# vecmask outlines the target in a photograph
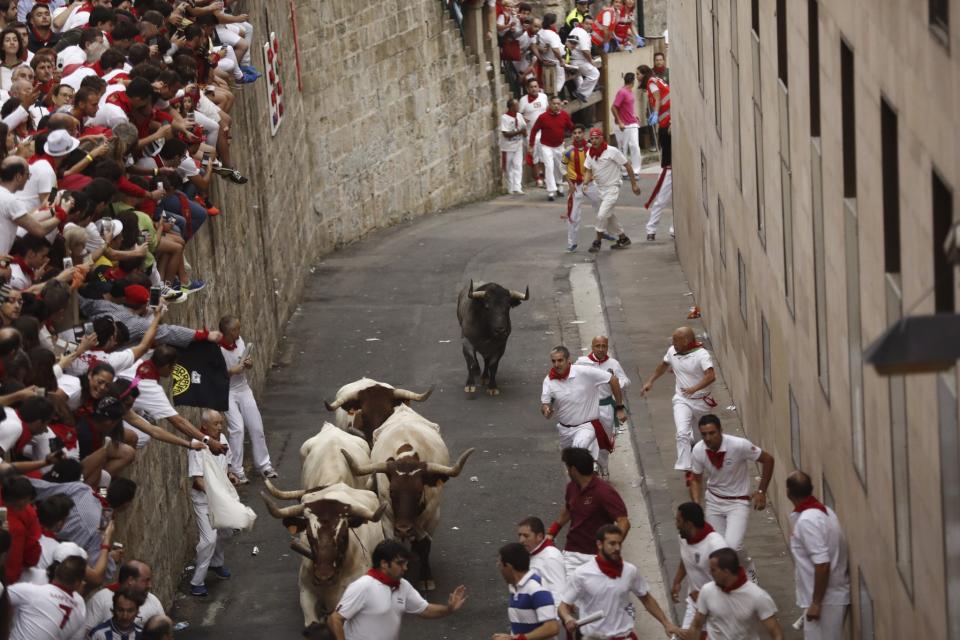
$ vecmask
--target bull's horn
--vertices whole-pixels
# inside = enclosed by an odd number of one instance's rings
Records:
[[[455,477],[460,474],[466,461],[475,450],[473,447],[464,451],[453,466],[442,465],[435,463],[428,463],[426,467],[426,471],[431,474],[444,475],[450,477]]]
[[[413,400],[422,402],[428,399],[432,393],[434,388],[432,385],[425,392],[418,394],[408,390],[398,388],[394,390],[394,398],[402,400]]]
[[[363,518],[365,521],[376,523],[380,520],[386,508],[386,504],[381,503],[378,507],[376,511],[372,512],[368,509],[360,505],[351,505],[351,515],[357,517]]]
[[[293,505],[282,508],[276,506],[264,492],[260,492],[260,494],[272,516],[278,519],[289,517],[301,516],[306,506],[302,504]]]
[[[473,280],[471,279],[468,290],[468,298],[475,300],[480,300],[484,298],[486,294],[486,291],[474,291],[473,284]]]
[[[524,301],[529,300],[529,286],[527,286],[525,292],[521,294],[520,292],[514,290],[510,290],[510,295],[513,300]]]
[[[277,489],[270,481],[271,480],[264,478],[265,485],[269,492],[275,497],[279,499],[290,500],[299,499],[308,491],[304,490],[297,490],[285,491]]]
[[[363,476],[378,473],[384,473],[387,469],[387,464],[384,462],[373,464],[359,465],[349,453],[342,449],[340,450],[354,476]]]
[[[310,548],[305,545],[298,539],[293,539],[290,544],[290,549],[299,554],[310,560],[314,560],[313,554]]]

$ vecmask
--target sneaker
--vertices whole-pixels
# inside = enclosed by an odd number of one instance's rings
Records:
[[[575,252],[578,246],[577,244],[573,244],[568,246],[567,251],[573,253],[571,252]]]
[[[592,242],[591,247],[587,250],[591,253],[595,253],[600,251],[601,247],[601,241],[599,240],[594,240],[596,241]]]
[[[646,237],[646,240],[649,241],[654,241],[655,239],[655,234],[648,233]]]
[[[272,467],[268,467],[268,468],[262,471],[261,474],[264,478],[270,479],[274,479],[279,477],[279,475]]]
[[[222,579],[229,579],[232,575],[230,571],[224,566],[214,567],[209,567],[209,571],[213,573],[218,577]]]
[[[248,178],[242,175],[238,170],[228,167],[221,166],[214,169],[215,173],[230,180],[232,182],[236,184],[244,184],[248,182]]]
[[[201,597],[207,597],[209,593],[207,587],[203,584],[199,585],[191,585],[190,592],[192,596]]]
[[[548,200],[551,202],[555,201],[556,198],[555,197],[553,194],[549,194],[548,196]]]
[[[262,76],[262,74],[254,69],[246,70],[241,68],[242,78],[235,81],[238,84],[249,84],[254,82]]]
[[[161,287],[161,298],[170,303],[178,303],[182,302],[186,299],[186,295],[182,291],[174,289],[164,283]]]
[[[237,479],[237,485],[246,485],[250,483],[250,481],[244,474],[240,473],[233,473]]]
[[[191,281],[189,283],[180,287],[181,291],[185,291],[191,293],[198,291],[205,288],[205,280],[196,279]]]
[[[676,238],[674,229],[671,225],[670,231],[669,229],[669,234],[671,238]]]
[[[612,242],[616,242],[618,239],[617,237],[612,235],[608,233],[603,233],[601,237],[603,238],[601,239],[607,240]]]

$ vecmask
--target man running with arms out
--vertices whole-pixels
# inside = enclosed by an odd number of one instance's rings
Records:
[[[672,402],[676,432],[677,450],[677,459],[674,469],[686,471],[688,484],[691,466],[691,452],[694,437],[693,424],[703,415],[710,412],[718,404],[711,396],[708,388],[715,380],[714,363],[708,351],[696,339],[693,330],[689,327],[679,327],[672,335],[672,344],[650,378],[645,382],[640,395],[645,395],[652,389],[654,382],[668,371],[672,370],[676,378],[676,387]]]
[[[619,250],[632,244],[613,212],[620,195],[621,171],[624,167],[630,179],[634,194],[640,195],[641,191],[632,168],[621,151],[608,145],[602,130],[598,128],[591,128],[589,135],[590,149],[585,164],[585,172],[584,189],[588,188],[591,183],[595,184],[599,192],[601,203],[597,213],[596,238],[588,251],[595,253],[600,250],[602,237],[612,232],[618,234],[618,239],[610,248]]]
[[[607,371],[616,376],[622,390],[629,386],[630,381],[618,360],[609,356],[609,341],[608,337],[601,335],[592,339],[590,353],[579,358],[575,364],[584,366],[593,367]],[[615,401],[607,384],[601,387],[601,398],[599,402],[599,418],[612,446],[619,427],[624,424],[616,420],[614,413]],[[610,451],[601,449],[598,461],[602,477],[609,477],[608,462]]]
[[[590,561],[579,567],[569,578],[559,609],[560,618],[569,634],[575,634],[578,628],[577,619],[573,611],[575,606],[581,619],[597,612],[604,614],[600,619],[579,627],[584,637],[617,640],[636,640],[634,610],[630,600],[631,593],[637,596],[649,614],[659,621],[668,636],[683,633],[665,614],[656,600],[650,593],[646,580],[640,574],[636,566],[622,559],[621,548],[624,536],[616,525],[605,525],[596,532],[596,545],[597,555]]]
[[[744,438],[723,434],[719,418],[711,413],[700,418],[699,429],[703,439],[693,448],[691,481],[689,488],[691,499],[703,504],[702,490],[703,478],[707,478],[706,484],[705,507],[706,519],[726,541],[728,546],[743,555],[743,544],[751,502],[756,510],[761,511],[766,507],[766,491],[772,477],[775,461],[772,456]],[[750,464],[758,461],[762,467],[762,474],[757,491],[750,496]],[[756,574],[752,561],[743,557],[750,579],[756,582]]]
[[[398,640],[402,617],[405,612],[427,619],[434,619],[448,616],[460,609],[466,600],[466,588],[461,584],[450,595],[446,605],[428,603],[403,576],[407,569],[410,553],[402,544],[394,540],[383,540],[373,551],[371,569],[347,587],[335,611],[329,616],[328,625],[337,640]]]
[[[675,518],[680,540],[680,548],[681,562],[678,566],[672,586],[671,595],[674,602],[679,602],[683,579],[687,578],[688,594],[686,601],[686,610],[681,627],[689,628],[696,612],[696,601],[703,586],[712,581],[709,566],[709,556],[715,550],[727,547],[727,543],[721,535],[716,532],[710,524],[705,522],[703,509],[697,502],[687,502],[678,506]]]

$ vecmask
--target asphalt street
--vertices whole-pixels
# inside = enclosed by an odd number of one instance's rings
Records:
[[[506,590],[495,565],[497,547],[514,539],[514,523],[532,513],[549,523],[559,511],[565,480],[554,426],[539,415],[538,396],[552,346],[564,342],[575,352],[580,347],[569,284],[569,266],[586,261],[593,213],[588,206],[578,254],[567,254],[561,202],[547,203],[544,190],[532,188],[524,197],[505,197],[426,217],[376,234],[322,259],[307,277],[302,303],[291,321],[260,402],[273,461],[282,477],[275,483],[283,489],[299,489],[299,446],[333,416],[322,406],[342,384],[366,376],[419,392],[434,385],[432,398],[413,407],[441,427],[452,458],[468,447],[477,448],[461,476],[445,485],[440,526],[434,535],[432,563],[438,590],[428,594],[430,601],[443,601],[457,584],[468,586],[466,607],[453,617],[432,622],[406,617],[401,638],[488,638],[494,632],[507,630]],[[263,481],[254,478],[240,495],[259,515],[254,529],[230,540],[225,557],[234,577],[226,581],[209,576],[210,598],[181,597],[173,616],[191,625],[177,636],[186,639],[241,637],[278,639],[300,637],[303,622],[298,601],[297,572],[300,557],[289,550],[290,535],[266,511],[258,495]],[[531,299],[512,310],[512,334],[497,376],[502,395],[491,397],[481,391],[469,398],[462,389],[466,376],[456,315],[457,294],[469,280],[498,282],[510,289],[530,288]],[[641,219],[634,214],[622,220],[635,242],[643,240]],[[644,193],[652,186],[651,176],[644,176]],[[638,200],[624,187],[624,199]]]

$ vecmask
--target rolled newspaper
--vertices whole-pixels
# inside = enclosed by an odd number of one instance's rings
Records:
[[[604,615],[602,611],[598,611],[577,620],[576,623],[577,627],[595,622],[602,619]]]

